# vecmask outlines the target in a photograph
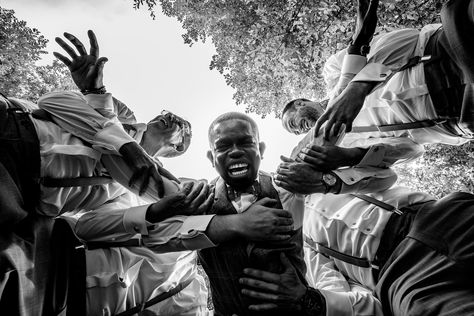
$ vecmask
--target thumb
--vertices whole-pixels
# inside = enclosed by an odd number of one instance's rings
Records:
[[[288,163],[294,162],[294,160],[285,156],[281,155],[280,158],[283,162],[290,162]]]
[[[263,198],[259,200],[252,204],[255,205],[261,205],[263,206],[270,203],[275,203],[276,201],[275,199],[271,199],[271,198],[266,197],[264,198]]]

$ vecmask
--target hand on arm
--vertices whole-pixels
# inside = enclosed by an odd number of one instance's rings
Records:
[[[103,70],[104,64],[109,60],[105,57],[99,57],[99,48],[95,34],[89,29],[88,34],[91,48],[89,55],[87,52],[83,44],[73,35],[65,32],[64,35],[74,46],[79,54],[78,56],[75,50],[59,37],[56,37],[56,42],[67,52],[71,59],[68,58],[58,52],[54,52],[53,55],[66,65],[69,69],[73,80],[81,92],[97,90],[103,87]]]
[[[285,210],[272,208],[264,205],[275,203],[275,200],[268,198],[264,198],[254,203],[248,210],[240,214],[231,215],[215,216],[210,223],[206,231],[206,235],[215,243],[219,243],[231,240],[235,238],[241,238],[254,241],[286,240],[290,237],[289,233],[293,230],[293,221],[291,213]]]
[[[282,161],[277,170],[277,174],[274,179],[274,183],[290,192],[302,194],[323,193],[327,193],[327,187],[322,179],[323,175],[322,171],[315,168],[308,163],[298,162],[288,158],[281,156]],[[336,194],[340,187],[339,178],[335,185],[330,189]]]
[[[308,313],[307,307],[304,303],[304,298],[308,290],[307,286],[301,281],[295,269],[284,253],[281,253],[280,258],[285,270],[280,274],[272,273],[255,269],[245,269],[244,272],[247,275],[238,281],[245,287],[242,291],[243,294],[262,301],[260,304],[249,305],[249,310],[262,311],[272,310],[278,308],[287,309],[291,311],[310,315],[324,315],[324,302],[321,296],[318,296],[319,300],[312,309],[315,314]]]
[[[125,144],[120,148],[119,152],[122,156],[124,160],[131,169],[132,171],[132,175],[129,181],[129,187],[131,187],[135,184],[139,184],[139,194],[142,195],[146,190],[151,179],[155,180],[157,192],[160,199],[164,194],[164,186],[162,177],[178,182],[180,181],[168,171],[157,164],[153,158],[148,155],[142,147],[135,142],[130,142]]]
[[[323,124],[327,121],[327,123],[324,129],[324,139],[330,139],[331,135],[336,135],[340,130],[342,125],[345,124],[345,131],[350,132],[352,128],[352,123],[362,108],[365,98],[372,90],[377,83],[378,82],[351,82],[342,93],[333,99],[331,99],[326,110],[316,123],[314,132],[316,137],[319,133],[319,131]]]
[[[347,148],[330,145],[322,146],[309,144],[304,148],[303,148],[296,158],[296,162],[305,162],[311,165],[316,169],[321,171],[334,170],[341,167],[357,165],[362,159],[366,153],[368,149],[358,148]]]
[[[206,213],[212,204],[214,197],[214,193],[209,191],[209,187],[205,181],[185,182],[179,192],[167,196],[155,203],[149,206],[146,213],[146,219],[148,222],[155,223],[159,222],[167,218],[177,215],[198,215]]]

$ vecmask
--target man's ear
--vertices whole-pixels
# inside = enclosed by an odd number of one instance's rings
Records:
[[[262,159],[263,159],[263,155],[265,151],[266,147],[266,144],[264,142],[260,142],[259,145],[259,150],[261,158]]]
[[[211,162],[212,166],[215,167],[214,160],[214,158],[211,150],[208,150],[207,153],[207,157]]]

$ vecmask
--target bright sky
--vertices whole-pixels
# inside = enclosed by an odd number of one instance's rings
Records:
[[[216,71],[209,70],[210,60],[215,51],[211,42],[199,43],[191,47],[184,44],[181,36],[184,32],[179,22],[161,14],[161,9],[157,7],[157,17],[153,21],[145,9],[135,11],[130,0],[0,0],[0,7],[15,10],[17,18],[26,21],[28,26],[36,28],[49,40],[47,50],[49,54],[43,57],[43,63],[51,63],[54,57],[52,51],[62,51],[53,39],[66,31],[75,35],[88,47],[87,30],[92,29],[96,34],[100,47],[100,54],[109,58],[109,62],[105,66],[104,82],[108,91],[128,105],[135,113],[139,121],[147,122],[163,109],[171,111],[189,120],[193,128],[193,136],[191,146],[182,157],[162,160],[166,168],[177,176],[212,179],[217,175],[205,155],[208,149],[207,130],[213,119],[224,112],[233,111],[245,112],[245,105],[237,106],[232,98],[233,90],[225,84],[224,78]],[[268,146],[262,162],[262,170],[274,171],[279,163],[281,154],[288,154],[299,138],[284,131],[280,122],[271,115],[263,120],[254,115],[250,115],[256,119],[260,129],[261,138]]]

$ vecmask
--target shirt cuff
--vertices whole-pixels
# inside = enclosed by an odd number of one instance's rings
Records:
[[[198,215],[194,216],[189,216],[183,223],[179,231],[180,236],[184,247],[191,250],[198,249],[202,249],[216,246],[207,236],[205,233],[210,222],[215,215]]]
[[[123,221],[124,228],[127,233],[135,234],[148,235],[147,223],[145,218],[147,209],[148,209],[149,205],[144,205],[140,206],[134,207],[128,209],[124,212]]]
[[[350,54],[346,54],[344,57],[341,70],[341,74],[348,73],[352,74],[356,74],[360,71],[366,66],[367,62],[367,60],[365,56],[356,55]]]
[[[362,81],[371,81],[380,82],[385,81],[392,72],[388,67],[382,64],[376,63],[368,63],[352,80],[353,82]]]
[[[97,109],[109,111],[113,113],[114,112],[114,108],[112,94],[110,93],[107,93],[103,94],[88,94],[84,96],[83,96],[87,103],[93,108],[97,110]]]
[[[97,132],[94,136],[94,142],[93,147],[100,147],[117,152],[118,154],[120,147],[126,143],[135,142],[135,139],[132,137],[125,131],[120,123],[112,123]]]
[[[350,315],[354,315],[352,304],[346,293],[341,293],[329,291],[318,289],[325,299],[326,303],[326,315],[329,316]]]
[[[374,145],[369,148],[364,156],[361,160],[356,166],[359,167],[369,166],[376,167],[385,167],[383,163],[383,159],[385,155],[385,146],[381,145]]]

